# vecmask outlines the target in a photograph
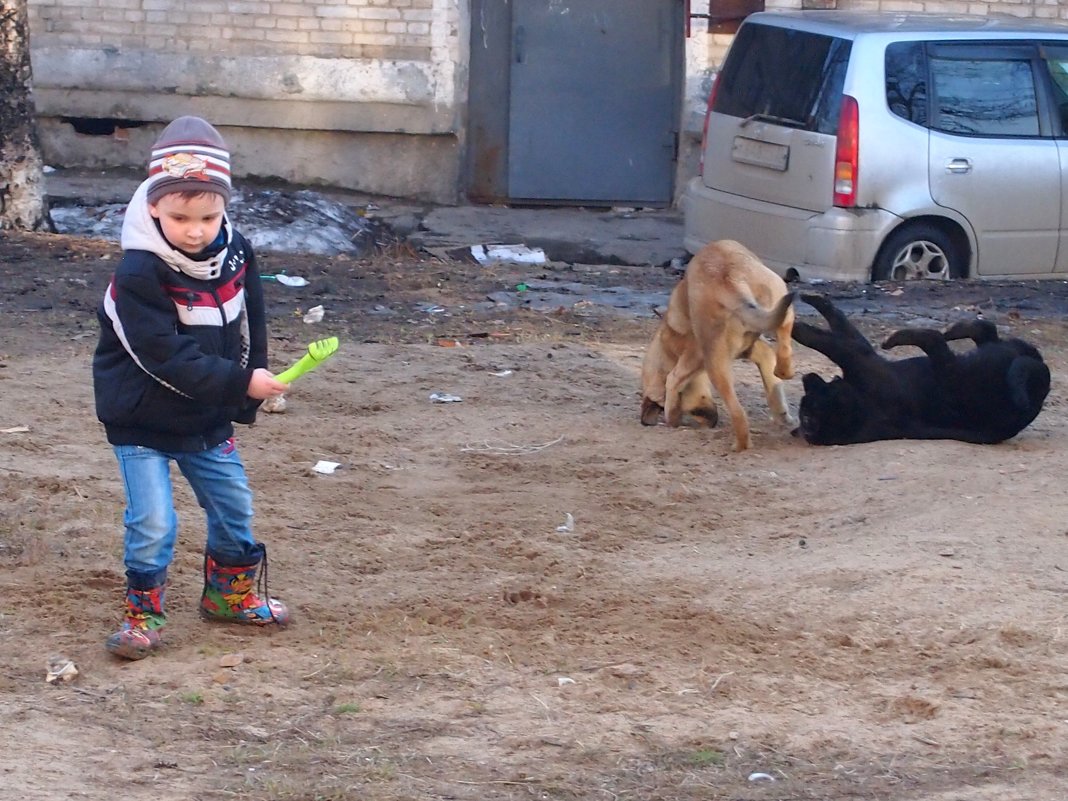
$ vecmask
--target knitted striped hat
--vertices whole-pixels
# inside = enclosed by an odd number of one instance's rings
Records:
[[[181,116],[167,125],[153,146],[149,170],[147,193],[148,204],[155,205],[164,194],[185,191],[217,192],[228,203],[231,192],[230,155],[225,142],[217,130],[203,119],[193,116]]]

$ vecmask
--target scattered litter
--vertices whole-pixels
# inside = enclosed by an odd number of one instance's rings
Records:
[[[569,677],[562,676],[557,678],[558,686],[564,686],[570,684],[576,684],[575,680]]]
[[[341,467],[340,463],[324,460],[320,460],[313,466],[313,471],[322,474],[333,474],[337,468]]]
[[[428,314],[440,314],[446,311],[445,307],[435,304],[421,304],[417,307],[418,310]]]
[[[3,429],[0,429],[0,433],[11,434],[24,433],[28,433],[30,430],[29,426],[21,425],[19,426],[15,426]]]
[[[462,347],[462,343],[457,340],[453,339],[441,338],[437,339],[435,344],[440,347]]]
[[[537,452],[563,441],[563,435],[554,440],[544,443],[527,445],[507,443],[494,444],[487,441],[475,444],[470,443],[460,448],[461,452],[472,452],[491,453],[511,455],[522,455]]]
[[[770,774],[762,772],[754,772],[748,775],[748,781],[752,782],[761,781],[776,781],[775,777]]]
[[[277,274],[262,274],[261,279],[265,281],[275,281],[284,285],[292,287],[300,287],[308,285],[308,281],[302,277],[298,276],[290,276],[283,273]]]
[[[61,655],[53,655],[48,658],[47,663],[47,669],[46,682],[51,683],[56,683],[57,681],[68,682],[77,677],[79,672],[72,660]]]
[[[540,248],[530,248],[522,244],[508,245],[473,245],[470,250],[472,255],[478,263],[485,264],[496,262],[504,262],[534,264],[544,264],[547,260],[545,252]]]
[[[284,395],[277,395],[265,399],[259,408],[266,413],[285,413],[287,406],[287,402]]]
[[[324,316],[324,307],[320,305],[311,308],[303,315],[303,321],[308,324],[320,322]]]
[[[505,377],[510,375],[514,372],[510,369],[504,369],[504,370],[493,372],[490,374],[496,377]]]
[[[623,286],[602,287],[582,282],[566,281],[531,277],[499,291],[488,293],[486,297],[489,301],[504,307],[516,308],[520,306],[534,311],[554,312],[561,308],[568,309],[585,300],[579,308],[588,313],[626,314],[630,316],[653,317],[655,308],[659,306],[666,307],[669,297],[667,291],[649,291]]]
[[[308,285],[308,281],[302,277],[298,276],[289,276],[285,274],[278,274],[274,277],[277,282],[290,287],[302,287]]]
[[[563,524],[556,527],[556,531],[570,533],[574,531],[574,519],[571,512],[565,514],[565,521]]]
[[[462,397],[440,392],[436,392],[429,395],[429,400],[434,403],[449,403],[462,402]]]

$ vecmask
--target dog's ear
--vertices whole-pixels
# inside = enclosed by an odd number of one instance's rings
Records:
[[[803,376],[802,382],[805,393],[817,392],[825,387],[828,384],[822,378],[822,377],[815,373],[808,373]]]
[[[824,299],[822,295],[815,293],[799,293],[799,298],[807,304],[816,308],[820,306]]]

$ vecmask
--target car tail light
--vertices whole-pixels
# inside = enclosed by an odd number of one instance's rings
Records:
[[[704,159],[707,142],[709,121],[716,95],[720,78],[721,72],[716,74],[708,99],[704,122],[697,176],[703,176]]]
[[[856,203],[859,175],[858,171],[859,149],[859,113],[856,99],[848,95],[843,95],[842,99],[837,136],[834,173],[833,202],[836,207],[854,207]]]

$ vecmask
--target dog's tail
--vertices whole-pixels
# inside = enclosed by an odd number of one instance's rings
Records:
[[[797,296],[796,292],[787,292],[772,308],[765,308],[748,292],[742,302],[734,311],[749,331],[772,332],[779,328],[783,322],[787,313],[795,301]]]

